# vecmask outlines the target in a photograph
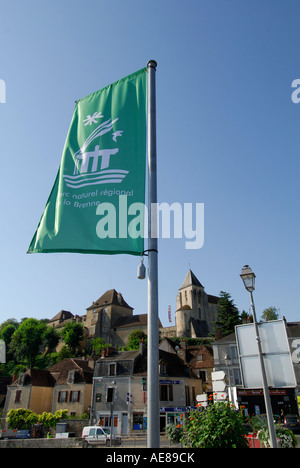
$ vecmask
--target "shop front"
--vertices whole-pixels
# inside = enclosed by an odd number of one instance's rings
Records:
[[[165,432],[166,425],[173,424],[177,425],[179,424],[183,424],[186,414],[187,413],[191,410],[195,409],[195,407],[161,407],[160,410],[160,432]]]
[[[273,388],[269,390],[270,392],[271,404],[274,417],[279,417],[283,414],[298,414],[298,406],[294,388],[281,388],[279,389]],[[237,389],[237,398],[239,406],[244,406],[244,412],[245,416],[251,416],[255,415],[266,414],[263,390],[261,389]]]

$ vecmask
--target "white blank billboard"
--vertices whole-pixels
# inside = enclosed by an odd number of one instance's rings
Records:
[[[295,387],[297,385],[286,331],[285,324],[281,319],[274,321],[269,321],[258,324],[258,327],[267,379],[268,386],[277,388],[288,387]],[[260,366],[258,356],[258,348],[256,338],[254,324],[236,325],[236,336],[238,348],[241,371],[244,388],[262,388],[262,380]]]

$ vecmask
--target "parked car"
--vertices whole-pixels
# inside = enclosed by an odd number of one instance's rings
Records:
[[[28,439],[32,437],[32,431],[27,429],[23,430],[0,430],[0,439]]]
[[[112,440],[112,445],[121,445],[121,437],[115,435],[111,435],[111,433],[109,429],[99,426],[87,426],[83,428],[81,436],[83,440],[83,447],[87,447],[90,445],[101,445],[101,444],[105,445],[110,446]]]
[[[22,430],[18,430],[17,433],[16,438],[19,439],[29,439],[31,438],[33,434],[32,435],[32,430],[24,429]]]
[[[283,422],[284,427],[290,430],[294,433],[300,433],[300,423],[297,415],[292,414],[288,414],[284,416],[284,424]]]

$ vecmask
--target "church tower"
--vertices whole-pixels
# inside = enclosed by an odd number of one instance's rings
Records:
[[[188,337],[207,337],[213,328],[213,322],[216,321],[216,312],[218,297],[207,295],[203,286],[191,270],[189,270],[181,286],[178,291],[177,298],[176,323],[176,332],[177,336]]]

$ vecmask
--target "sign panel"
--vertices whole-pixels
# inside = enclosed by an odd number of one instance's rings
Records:
[[[221,370],[222,371],[215,371],[211,373],[211,377],[213,381],[217,381],[226,379],[226,374],[225,372]]]
[[[260,338],[268,386],[277,388],[288,387],[295,387],[297,385],[286,331],[285,324],[281,319],[274,321],[269,321],[258,324],[259,336]],[[244,388],[262,388],[262,381],[260,365],[258,355],[258,350],[255,331],[254,324],[236,325],[236,334],[242,378]]]

